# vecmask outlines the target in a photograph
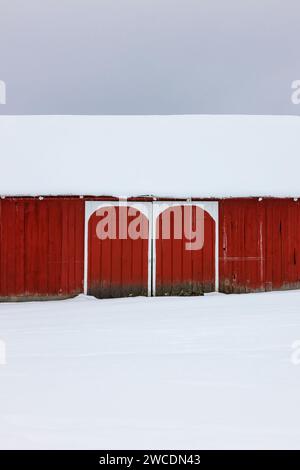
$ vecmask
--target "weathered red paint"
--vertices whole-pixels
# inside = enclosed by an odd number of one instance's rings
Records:
[[[33,198],[10,198],[0,200],[0,300],[8,300],[62,298],[76,295],[83,291],[84,226],[84,202],[78,198],[47,198],[43,199]]]
[[[149,223],[147,217],[136,211],[131,215],[128,207],[114,207],[116,218],[116,238],[107,237],[106,239],[99,239],[97,235],[97,225],[105,216],[108,222],[113,215],[110,207],[106,207],[107,211],[102,210],[100,216],[95,212],[90,218],[88,225],[88,294],[93,295],[98,298],[106,298],[145,295],[148,293],[148,238],[143,238],[133,239],[128,236],[124,239],[120,238],[120,219],[127,220],[127,228],[134,219],[141,218],[141,230],[148,235],[149,229]]]
[[[228,293],[234,293],[265,291],[296,288],[300,288],[300,203],[291,199],[230,199],[220,201],[219,208],[220,232],[220,242],[219,249],[220,259],[219,263],[220,269],[220,291]]]
[[[160,214],[157,221],[159,236],[156,241],[156,295],[198,295],[215,290],[215,222],[208,213],[204,211],[204,244],[202,248],[197,250],[186,250],[186,243],[190,241],[183,229],[183,235],[182,239],[176,239],[174,235],[174,230],[175,210],[183,216],[182,206],[174,206],[167,209],[171,214],[170,239],[163,239],[162,220],[163,214]],[[200,207],[192,206],[192,217],[193,231],[195,228],[196,211],[202,211]]]
[[[115,198],[66,196],[62,197],[10,197],[0,200],[0,300],[16,300],[62,298],[73,296],[83,291],[84,255],[84,200],[106,200],[112,202]],[[300,288],[300,202],[293,199],[280,199],[237,198],[219,200],[219,279],[221,292],[251,292]],[[97,219],[94,213],[89,222],[88,293],[101,297],[115,297],[131,295],[148,295],[148,240],[132,239],[101,240],[95,239]],[[172,234],[170,240],[157,239],[156,244],[156,295],[192,295],[215,290],[215,221],[205,212],[205,241],[203,249],[194,251],[184,250],[186,239],[176,240]],[[131,200],[151,202],[154,198],[145,196]],[[149,221],[144,216],[143,223],[148,232]],[[128,216],[129,223],[133,216]]]
[[[266,290],[292,289],[300,287],[300,205],[298,200],[290,199],[265,200],[266,215]]]

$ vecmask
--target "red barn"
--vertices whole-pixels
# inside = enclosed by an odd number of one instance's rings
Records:
[[[38,116],[0,117],[0,141],[2,148],[2,161],[0,215],[0,300],[19,300],[67,298],[83,292],[101,298],[137,295],[196,295],[216,291],[231,293],[252,292],[300,288],[300,211],[297,174],[300,122],[299,118],[207,116],[122,117]],[[195,239],[201,233],[199,245],[190,249],[192,239],[185,229],[187,224]],[[99,236],[100,225],[111,228],[114,236]],[[133,226],[135,233],[128,235]],[[168,224],[168,237],[164,232]]]

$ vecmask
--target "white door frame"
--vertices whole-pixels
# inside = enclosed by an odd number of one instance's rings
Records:
[[[158,216],[165,210],[171,207],[178,206],[197,206],[209,213],[215,222],[215,291],[219,291],[219,218],[218,213],[219,205],[217,201],[171,201],[167,202],[159,201],[132,202],[125,199],[114,201],[97,201],[93,200],[89,201],[85,201],[85,218],[84,241],[84,294],[87,294],[88,288],[88,231],[89,219],[94,212],[104,207],[132,207],[138,210],[147,217],[149,226],[148,241],[148,296],[155,296],[156,292],[156,224]]]

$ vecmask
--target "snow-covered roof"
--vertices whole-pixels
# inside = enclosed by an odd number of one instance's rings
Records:
[[[1,158],[0,195],[58,195],[75,194],[129,196],[152,194],[157,196],[190,197],[263,196],[300,196],[300,117],[280,116],[229,116],[186,115],[182,116],[0,116],[0,152]]]

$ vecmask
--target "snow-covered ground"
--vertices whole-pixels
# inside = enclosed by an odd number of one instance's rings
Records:
[[[6,365],[0,365],[0,448],[175,448],[300,448],[300,365],[295,365],[299,356],[291,345],[300,338],[300,292],[289,292],[227,296],[219,294],[196,298],[137,298],[102,301],[82,296],[74,300],[0,305],[0,337],[6,346]]]

